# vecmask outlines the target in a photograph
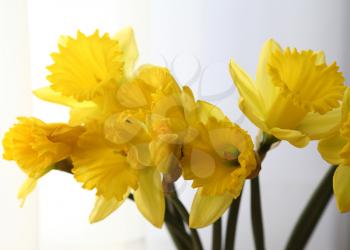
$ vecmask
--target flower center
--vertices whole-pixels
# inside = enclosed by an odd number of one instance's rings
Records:
[[[273,84],[280,89],[280,95],[290,100],[292,104],[307,112],[315,112],[323,114],[339,106],[345,89],[344,82],[344,78],[338,70],[338,66],[334,63],[328,66],[325,62],[319,62],[321,61],[318,54],[310,50],[298,52],[296,49],[292,50],[288,48],[283,52],[278,50],[273,53],[268,64],[268,73]],[[291,113],[284,113],[288,116]]]
[[[229,165],[235,167],[240,165],[239,162],[239,158],[240,152],[235,146],[231,145],[230,145],[224,150],[223,155],[225,160],[227,160]]]

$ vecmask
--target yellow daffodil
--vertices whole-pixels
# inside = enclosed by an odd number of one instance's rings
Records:
[[[130,167],[127,161],[126,153],[123,147],[119,145],[113,144],[105,138],[103,128],[97,124],[91,124],[86,128],[86,132],[82,134],[72,155],[73,168],[72,171],[75,177],[78,181],[83,183],[83,187],[90,190],[96,188],[98,196],[102,195],[104,198],[109,199],[114,198],[119,201],[122,200],[126,192],[128,192],[130,188],[137,189],[137,174],[136,170]]]
[[[92,124],[87,127],[87,131],[82,135],[78,143],[78,146],[72,156],[74,166],[73,171],[75,177],[78,181],[83,183],[83,187],[90,190],[96,188],[97,192],[97,198],[95,207],[90,217],[90,222],[96,222],[102,220],[119,207],[133,190],[136,205],[142,214],[155,226],[161,227],[164,221],[165,204],[161,181],[161,174],[156,168],[152,166],[150,159],[148,147],[148,137],[141,122],[133,117],[122,113],[113,121],[114,128],[107,124],[105,127],[96,124]],[[114,133],[108,131],[113,129]]]
[[[138,52],[132,28],[127,28],[122,30],[111,38],[106,34],[100,38],[97,32],[89,37],[79,32],[76,39],[66,37],[60,41],[59,46],[61,52],[53,54],[54,64],[49,67],[51,73],[48,77],[52,84],[50,87],[46,87],[33,91],[38,98],[51,102],[67,106],[71,109],[70,124],[75,125],[83,124],[92,120],[103,120],[112,113],[121,111],[120,103],[117,99],[117,92],[120,84],[127,79],[132,77],[134,66],[138,57]]]
[[[59,53],[53,53],[52,57],[55,63],[47,68],[52,73],[48,76],[48,80],[52,83],[52,88],[66,96],[70,96],[75,98],[80,101],[93,99],[103,88],[112,84],[117,84],[113,81],[119,81],[123,76],[123,68],[122,51],[117,41],[110,38],[108,34],[101,36],[97,30],[92,36],[87,36],[78,31],[76,39],[69,37],[65,39],[64,45],[59,46]]]
[[[228,120],[220,110],[214,106],[208,103],[199,101],[197,115],[200,122],[196,125],[198,134],[192,141],[183,145],[183,157],[182,162],[184,179],[193,180],[192,187],[199,188],[193,201],[190,216],[190,226],[194,228],[203,227],[215,222],[226,210],[235,198],[239,196],[245,180],[256,169],[256,161],[252,141],[249,135],[239,127]]]
[[[22,187],[19,193],[19,197],[24,202],[26,197],[34,188],[38,179],[52,169],[56,163],[70,157],[76,144],[79,136],[83,133],[84,129],[81,127],[73,127],[60,123],[47,124],[36,118],[19,117],[18,119],[19,123],[15,124],[6,134],[3,141],[4,153],[3,157],[7,160],[14,160],[19,166],[29,177]]]
[[[236,86],[241,96],[239,105],[244,114],[258,127],[265,132],[272,135],[281,140],[286,140],[295,146],[300,147],[307,145],[309,141],[323,138],[337,129],[339,107],[344,91],[344,79],[336,64],[327,65],[323,52],[303,51],[298,51],[295,49],[288,49],[282,50],[278,44],[273,40],[268,40],[263,47],[261,53],[255,83],[250,77],[233,59],[230,63],[230,72]]]
[[[327,138],[323,139],[319,142],[318,149],[323,158],[328,162],[333,165],[338,165],[338,166],[333,177],[333,187],[338,209],[342,212],[346,212],[350,211],[350,90],[347,88],[344,98],[342,109],[342,113],[340,125],[340,129]]]

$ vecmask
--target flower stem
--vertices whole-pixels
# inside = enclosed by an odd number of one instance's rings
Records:
[[[243,191],[240,196],[232,203],[230,208],[228,217],[226,233],[225,250],[233,250],[235,241],[236,231],[238,216],[241,197],[243,195]]]
[[[177,222],[176,218],[173,217],[170,213],[168,209],[166,209],[165,216],[165,218],[166,226],[175,245],[177,249],[182,250],[191,250],[192,248],[191,239],[187,233],[187,232],[182,230],[182,228],[179,228]]]
[[[180,214],[181,215],[184,222],[188,224],[189,220],[189,215],[186,209],[182,203],[178,198],[179,197],[170,194],[166,197],[169,197],[169,199]],[[199,235],[196,229],[190,228],[192,238],[193,250],[201,250],[203,249]]]
[[[264,236],[263,223],[261,202],[260,191],[259,176],[258,176],[261,169],[261,165],[267,153],[271,148],[273,144],[279,141],[277,138],[262,131],[262,138],[258,145],[257,154],[258,165],[257,170],[251,177],[251,213],[253,232],[255,242],[255,246],[257,250],[264,250],[265,248]]]
[[[252,220],[253,232],[255,242],[255,246],[257,250],[261,250],[265,249],[263,224],[262,213],[260,194],[259,178],[258,176],[251,180],[251,216]]]
[[[299,218],[293,230],[285,249],[290,250],[304,249],[317,224],[333,193],[332,183],[333,175],[337,167],[333,166],[328,170],[325,176],[321,181],[311,197]]]
[[[178,223],[179,228],[181,228],[181,230],[187,233],[185,227],[184,220],[183,222],[182,217],[178,210],[174,207],[173,208],[173,213],[172,213],[177,220],[177,225]],[[172,186],[172,191],[171,191],[173,196],[178,197],[177,191],[175,186],[174,184],[170,185]],[[169,206],[169,207],[173,206],[173,205],[170,201]]]
[[[212,250],[220,250],[221,248],[222,230],[222,219],[220,218],[213,224],[212,239]]]

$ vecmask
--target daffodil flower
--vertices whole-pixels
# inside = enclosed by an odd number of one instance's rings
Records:
[[[138,57],[138,51],[132,28],[127,28],[122,30],[111,38],[107,33],[101,37],[97,31],[92,36],[87,36],[79,32],[76,39],[69,37],[65,37],[60,40],[59,47],[60,51],[52,55],[54,62],[49,68],[51,73],[48,78],[52,86],[42,88],[34,91],[34,95],[43,100],[67,106],[71,109],[70,122],[71,125],[78,125],[83,124],[92,120],[104,119],[114,112],[119,112],[123,110],[117,98],[117,94],[119,86],[133,75],[134,67]]]
[[[335,173],[333,177],[333,187],[338,209],[342,212],[346,212],[350,211],[350,92],[348,88],[344,96],[340,126],[340,129],[327,138],[323,139],[319,142],[318,149],[323,158],[328,162],[333,165],[337,165]]]
[[[199,101],[197,111],[192,114],[198,117],[196,126],[198,134],[194,139],[183,145],[183,157],[181,162],[183,167],[183,175],[186,180],[193,180],[192,187],[198,189],[193,201],[190,214],[190,227],[197,228],[206,226],[216,221],[226,210],[230,205],[240,194],[246,179],[253,173],[256,168],[256,162],[252,140],[248,134],[238,126],[232,123],[217,107],[205,102]]]
[[[18,195],[23,204],[28,194],[32,192],[36,185],[38,179],[54,168],[54,165],[58,162],[70,157],[80,135],[84,132],[84,128],[79,126],[75,127],[60,123],[55,123],[47,124],[36,118],[19,117],[18,119],[19,123],[15,124],[5,135],[3,141],[4,153],[3,158],[7,160],[14,160],[23,171],[28,175],[28,179],[23,185]]]
[[[263,47],[261,52],[255,81],[232,59],[229,66],[231,75],[240,95],[239,106],[243,113],[258,127],[265,132],[272,135],[281,140],[285,140],[297,147],[304,147],[311,140],[317,140],[325,137],[338,128],[334,125],[339,122],[340,103],[345,89],[343,76],[338,70],[336,63],[327,66],[323,52],[292,50],[288,48],[284,50],[273,40],[268,40]]]

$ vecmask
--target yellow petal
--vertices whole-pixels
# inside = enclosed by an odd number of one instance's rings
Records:
[[[269,133],[273,135],[277,138],[281,140],[285,140],[296,147],[297,147],[301,148],[306,146],[309,143],[310,139],[308,136],[299,131],[295,130],[285,129],[277,128],[273,128],[269,130]]]
[[[149,104],[149,100],[147,98],[146,94],[145,94],[141,84],[140,85],[137,79],[134,80],[130,82],[125,83],[120,86],[117,92],[117,98],[120,104],[127,108],[142,108],[148,105]]]
[[[142,65],[138,70],[137,77],[142,81],[150,88],[158,89],[159,90],[163,90],[164,94],[167,95],[176,93],[180,93],[181,89],[180,88],[168,69],[164,67],[162,67],[151,65]]]
[[[326,60],[325,55],[323,51],[319,51],[317,52],[316,53],[316,63],[317,65],[321,65],[326,63]]]
[[[132,145],[131,146],[128,153],[128,161],[131,166],[137,169],[141,169],[151,165],[152,164],[151,157],[151,153],[149,149],[149,144],[145,143],[144,144],[140,144]]]
[[[281,50],[281,48],[279,44],[275,41],[273,39],[269,39],[269,40],[265,42],[262,49],[260,54],[258,67],[256,77],[256,86],[260,93],[263,93],[262,97],[264,100],[266,107],[270,107],[275,97],[277,90],[277,88],[272,84],[267,71],[267,64],[271,54],[277,50]]]
[[[230,64],[230,70],[231,76],[238,90],[243,101],[241,105],[245,104],[243,112],[247,115],[253,116],[252,123],[257,119],[262,120],[265,113],[265,106],[262,98],[260,94],[255,87],[253,82],[249,75],[237,64],[231,59]]]
[[[148,221],[156,227],[161,228],[163,224],[164,220],[165,206],[164,194],[163,192],[160,173],[155,169],[150,167],[140,171],[139,180],[139,187],[134,193],[135,202],[139,210]]]
[[[98,106],[91,102],[82,102],[75,106],[70,110],[70,115],[69,124],[72,126],[76,126],[89,123],[89,122],[94,121],[99,121],[104,120],[106,116]]]
[[[203,190],[199,189],[196,194],[193,201],[190,214],[189,222],[190,228],[199,228],[207,226],[213,223],[222,216],[227,209],[231,204],[234,198],[232,194],[226,194],[218,196],[206,196],[202,195],[202,191]]]
[[[342,212],[346,212],[350,211],[350,166],[342,165],[341,165],[337,167],[337,168],[333,178],[333,184],[334,192],[336,199],[338,209]]]
[[[64,96],[60,93],[54,90],[50,87],[44,87],[33,91],[34,95],[40,99],[50,102],[63,105],[70,107],[73,107],[79,104],[78,100],[77,102],[73,97]]]
[[[79,102],[72,97],[64,96],[60,93],[54,90],[50,87],[44,87],[33,91],[34,95],[40,99],[46,101],[66,106],[71,108],[69,124],[73,126],[80,125],[85,123],[94,119],[102,119],[103,115],[100,109],[94,102],[88,101]]]
[[[129,192],[127,192],[122,200],[118,201],[117,199],[113,198],[107,199],[102,196],[97,196],[96,199],[94,207],[89,217],[90,223],[95,223],[100,221],[106,218],[107,217],[122,205],[123,203],[127,198],[129,194]]]
[[[149,144],[149,149],[154,165],[159,171],[163,173],[167,173],[173,169],[178,168],[180,164],[178,159],[176,156],[181,154],[181,145],[176,143],[177,135],[171,134],[160,135]]]
[[[199,100],[197,102],[198,108],[199,118],[201,122],[206,123],[207,123],[208,119],[213,118],[214,118],[218,121],[223,121],[221,120],[227,119],[223,112],[216,106],[212,104],[205,101]]]
[[[133,29],[131,27],[127,27],[118,32],[112,39],[117,40],[122,51],[122,56],[124,63],[124,68],[126,75],[130,77],[132,75],[134,67],[139,55],[138,52],[137,44],[135,38]]]
[[[299,130],[309,136],[313,140],[318,140],[326,137],[334,133],[339,129],[341,120],[342,119],[341,108],[337,108],[322,115],[317,113],[308,113],[305,117],[297,127],[296,129]]]
[[[253,109],[251,107],[242,97],[239,100],[239,107],[240,109],[250,121],[263,131],[267,132],[268,128],[266,124],[262,118],[256,115],[256,111]]]
[[[197,113],[196,102],[193,94],[191,88],[187,87],[189,86],[184,86],[183,89],[181,96],[182,98],[182,104],[184,108],[184,114],[186,121],[190,124],[192,124],[196,122],[197,120]]]
[[[106,119],[104,126],[104,130],[105,138],[116,145],[120,145],[129,143],[133,144],[141,144],[149,141],[149,136],[147,132],[147,128],[143,122],[143,116],[138,117],[137,114],[132,113],[127,111],[112,115]]]
[[[344,122],[348,117],[349,112],[350,114],[350,88],[348,87],[347,87],[345,92],[344,94],[342,106],[342,118]]]
[[[340,153],[345,145],[346,144],[346,140],[338,133],[330,137],[321,140],[318,145],[318,150],[323,158],[325,160],[331,164],[337,165],[341,163],[342,161]]]
[[[30,193],[32,193],[35,188],[37,184],[38,179],[36,178],[28,178],[23,184],[20,189],[18,195],[18,199],[22,200],[21,201],[21,206],[22,208],[24,204],[27,197]]]
[[[124,195],[130,188],[135,189],[137,188],[137,171],[128,164],[125,153],[121,152],[119,148],[108,141],[104,137],[103,129],[98,125],[94,126],[90,125],[85,133],[80,138],[78,144],[71,157],[73,162],[74,167],[72,171],[77,181],[83,183],[83,187],[89,190],[95,189],[96,188],[98,196],[103,195],[107,200],[113,197],[120,201],[124,198]]]

